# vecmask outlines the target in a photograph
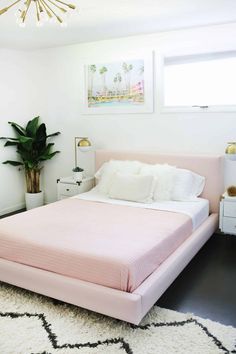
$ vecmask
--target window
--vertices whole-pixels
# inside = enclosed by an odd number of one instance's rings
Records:
[[[164,61],[164,92],[163,103],[165,108],[175,110],[187,109],[194,110],[211,110],[215,111],[219,110],[236,110],[236,52],[226,52],[213,54],[166,58]]]

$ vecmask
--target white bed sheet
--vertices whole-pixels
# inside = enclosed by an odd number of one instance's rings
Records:
[[[188,215],[192,220],[193,231],[199,227],[209,216],[209,201],[202,198],[198,198],[194,201],[166,201],[149,203],[147,204],[143,203],[133,202],[122,200],[112,199],[107,196],[103,194],[99,193],[95,187],[91,191],[74,196],[73,198],[98,202],[105,203],[130,206],[131,207],[135,207],[149,209],[167,211],[181,213]]]

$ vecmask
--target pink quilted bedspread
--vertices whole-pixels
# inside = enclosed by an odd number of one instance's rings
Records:
[[[5,259],[39,268],[60,274],[124,291],[132,292],[192,233],[192,220],[186,215],[177,213],[101,203],[82,200],[71,198],[36,209],[0,220],[0,257]]]

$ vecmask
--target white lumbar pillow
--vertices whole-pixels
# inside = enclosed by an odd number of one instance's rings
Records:
[[[112,178],[114,174],[119,172],[125,174],[138,174],[142,165],[142,163],[137,161],[132,161],[124,160],[126,161],[115,160],[111,160],[108,162],[104,163],[100,169],[96,172],[95,177],[98,181],[97,187],[96,187],[99,192],[107,195],[110,187]]]
[[[140,175],[152,175],[155,179],[155,184],[153,196],[154,201],[158,201],[171,200],[171,195],[173,187],[175,172],[176,168],[167,164],[157,164],[153,165],[147,164],[143,164],[140,171]]]
[[[172,192],[172,200],[181,201],[187,201],[196,200],[196,199],[202,192],[204,188],[205,184],[205,177],[199,175],[191,171],[184,169],[176,169],[175,177],[174,180],[174,184]]]
[[[148,175],[144,176],[132,174],[127,174],[115,173],[112,178],[111,183],[108,194],[110,198],[130,201],[144,203],[150,203],[154,200],[152,198],[153,194],[154,180],[153,176]]]

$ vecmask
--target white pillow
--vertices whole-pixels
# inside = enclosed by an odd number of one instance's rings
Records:
[[[104,163],[102,167],[98,170],[94,177],[98,179],[98,184],[96,188],[99,192],[107,195],[110,187],[111,181],[112,176],[113,178],[114,173],[121,172],[119,173],[130,174],[138,174],[142,165],[142,163],[137,161],[132,161],[124,160],[126,161],[115,160],[111,160],[108,162]]]
[[[130,201],[144,203],[150,203],[153,201],[152,199],[154,183],[154,177],[149,175],[145,176],[138,175],[132,174],[127,174],[115,173],[112,178],[111,183],[109,190],[109,197],[115,199],[127,200]]]
[[[181,201],[188,201],[195,200],[202,192],[204,188],[205,184],[205,177],[199,175],[191,171],[184,169],[176,169],[176,171],[174,179],[174,186],[172,192],[172,200]]]
[[[96,179],[100,180],[104,171],[104,169],[106,169],[107,164],[108,166],[108,162],[105,162],[97,171],[94,176]]]
[[[167,164],[160,164],[152,165],[148,164],[144,164],[141,168],[140,173],[142,175],[152,175],[155,179],[155,184],[153,196],[154,201],[158,201],[171,200],[171,196],[173,187],[175,172],[176,168]]]

